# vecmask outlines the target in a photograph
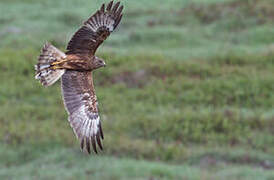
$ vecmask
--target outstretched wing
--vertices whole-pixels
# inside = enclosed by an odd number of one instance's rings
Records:
[[[107,5],[106,10],[104,3],[101,7],[100,9],[86,21],[84,23],[82,27],[74,34],[67,47],[67,54],[73,54],[77,53],[90,54],[94,55],[96,50],[103,41],[109,36],[111,32],[113,32],[119,23],[121,19],[123,14],[122,15],[123,6],[120,6],[120,2],[117,2],[114,6],[112,1]]]
[[[86,148],[87,152],[90,153],[90,144],[92,144],[93,149],[97,154],[96,143],[102,150],[101,137],[103,140],[103,132],[101,127],[100,118],[98,114],[97,100],[94,89],[92,76],[92,72],[86,72],[88,71],[81,72],[79,71],[67,70],[62,77],[62,92],[63,96],[64,104],[69,115],[68,119],[72,128],[77,137],[81,142],[81,147],[82,149]]]

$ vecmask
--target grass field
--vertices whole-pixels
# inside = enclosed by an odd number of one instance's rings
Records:
[[[108,66],[95,72],[95,81],[101,117],[105,134],[104,146],[105,150],[99,155],[88,156],[80,152],[78,143],[67,121],[67,115],[63,106],[59,83],[44,89],[34,78],[34,67],[41,47],[48,40],[63,51],[72,34],[89,15],[104,1],[80,0],[82,1],[0,0],[0,106],[0,179],[146,179],[150,180],[171,179],[274,179],[274,112],[273,108],[274,96],[274,2],[267,0],[181,0],[121,1],[125,6],[125,14],[120,27],[100,48],[97,55],[106,59]]]

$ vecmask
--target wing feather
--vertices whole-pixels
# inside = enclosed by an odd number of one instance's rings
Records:
[[[103,4],[100,9],[94,14],[86,21],[84,22],[82,27],[75,33],[70,41],[69,41],[66,54],[74,54],[79,53],[90,54],[94,55],[97,49],[110,34],[110,33],[114,31],[119,23],[120,23],[122,16],[122,14],[123,6],[120,6],[120,2],[117,2],[113,7],[113,1],[111,1],[107,6],[106,10],[104,4]]]
[[[90,145],[92,145],[94,152],[98,153],[97,152],[96,145],[96,141],[100,149],[103,149],[100,138],[104,139],[103,138],[103,134],[101,126],[100,119],[98,112],[97,101],[93,84],[92,72],[88,72],[84,71],[84,72],[77,71],[67,70],[62,77],[62,92],[63,96],[64,104],[69,115],[68,119],[73,130],[76,136],[81,142],[81,148],[86,149],[89,154],[90,152]]]

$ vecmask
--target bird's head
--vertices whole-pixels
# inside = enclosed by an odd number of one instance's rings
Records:
[[[94,57],[93,64],[93,68],[96,69],[97,69],[101,67],[105,67],[106,65],[105,61],[102,59],[95,56]]]

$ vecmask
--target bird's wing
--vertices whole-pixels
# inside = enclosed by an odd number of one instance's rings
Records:
[[[94,89],[92,76],[92,72],[86,71],[81,72],[79,71],[67,70],[62,77],[62,92],[63,96],[64,104],[69,115],[68,119],[72,128],[73,128],[74,132],[77,137],[81,142],[81,147],[82,149],[86,148],[87,152],[90,153],[90,146],[92,145],[94,151],[97,153],[96,144],[102,149],[101,138],[103,139],[103,132],[101,126],[100,118],[98,113],[97,100]]]
[[[102,5],[101,8],[86,21],[84,22],[82,27],[74,34],[67,47],[67,54],[74,54],[78,53],[89,54],[95,55],[96,50],[99,46],[110,34],[112,32],[115,30],[121,19],[123,14],[122,15],[123,6],[120,6],[120,2],[117,2],[117,3],[113,5],[113,1],[111,1],[107,6],[105,9],[105,4]]]

